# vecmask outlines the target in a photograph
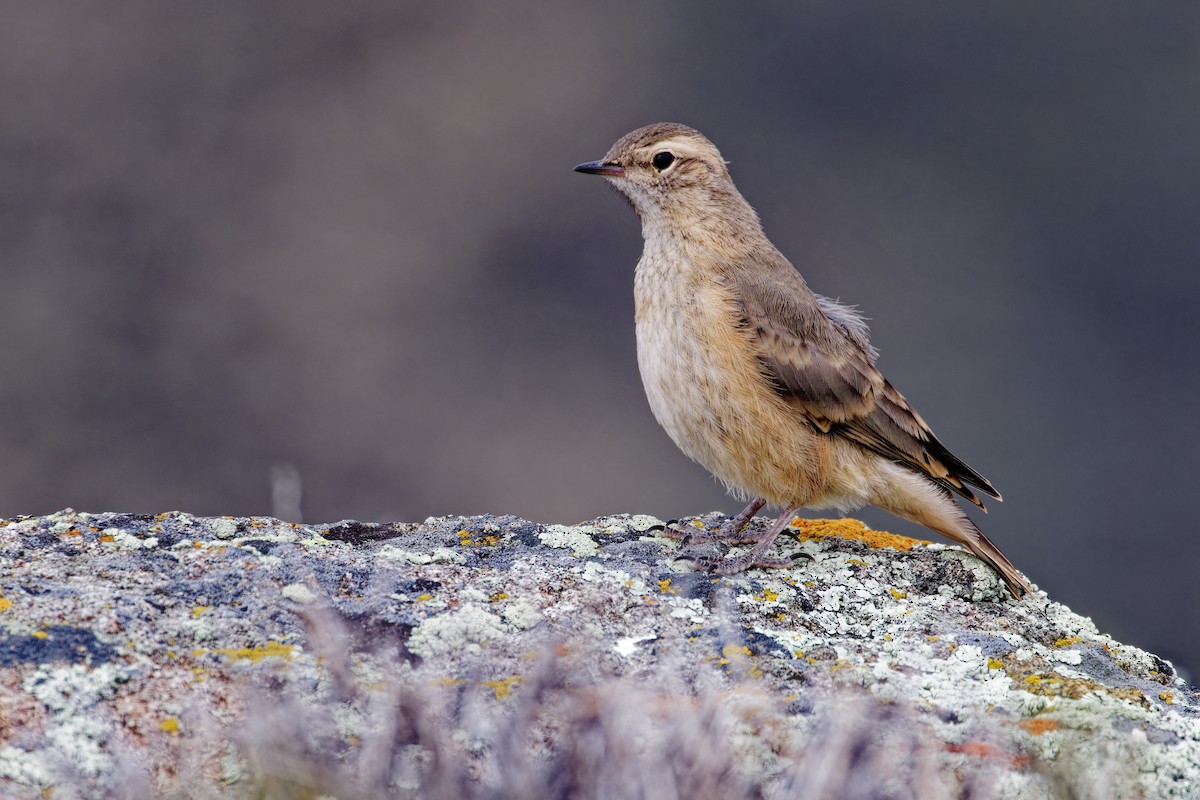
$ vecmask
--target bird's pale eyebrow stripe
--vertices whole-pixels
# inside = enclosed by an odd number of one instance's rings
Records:
[[[697,147],[695,142],[680,138],[675,137],[663,140],[654,144],[648,149],[657,152],[663,150],[669,150],[678,157],[697,157],[701,156],[703,151]]]

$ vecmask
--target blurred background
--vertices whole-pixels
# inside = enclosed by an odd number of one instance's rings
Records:
[[[571,522],[623,511],[671,517],[740,507],[677,451],[649,414],[635,365],[631,278],[642,244],[636,215],[598,179],[571,172],[630,129],[662,119],[695,125],[717,143],[772,238],[819,292],[858,305],[871,320],[882,368],[952,450],[989,477],[1007,498],[978,522],[1032,580],[1109,633],[1197,670],[1200,542],[1195,530],[1200,362],[1200,4],[1020,1],[965,3],[861,1],[666,3],[145,2],[0,2],[0,376],[0,516],[59,510],[303,515],[305,521],[422,519],[435,514],[515,513],[540,522]],[[921,530],[870,510],[862,515],[873,526],[924,537]]]

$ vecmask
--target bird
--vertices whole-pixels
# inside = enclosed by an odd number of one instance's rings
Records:
[[[788,563],[765,554],[801,508],[836,509],[843,513],[869,504],[923,526],[963,546],[996,570],[1015,598],[1034,591],[1028,581],[953,500],[956,494],[983,510],[978,492],[998,500],[1002,497],[985,477],[950,452],[918,413],[879,371],[866,320],[855,307],[818,294],[765,234],[757,213],[739,192],[717,147],[699,131],[679,123],[656,123],[632,131],[616,141],[602,159],[579,164],[574,171],[601,176],[627,198],[640,218],[644,244],[634,275],[635,325],[639,371],[653,415],[676,445],[749,505],[716,532],[715,538],[755,543],[745,555],[720,559],[710,566],[717,574],[732,575],[754,567],[784,567]],[[742,534],[751,519],[766,505],[784,511],[758,538]]]

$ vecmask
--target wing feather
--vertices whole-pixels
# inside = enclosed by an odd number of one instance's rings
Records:
[[[766,270],[735,270],[730,272],[730,287],[743,306],[743,323],[752,332],[765,373],[783,396],[819,430],[849,439],[891,460],[925,474],[935,482],[982,507],[978,497],[966,483],[995,498],[1001,497],[988,480],[955,456],[940,443],[924,420],[874,366],[875,352],[868,341],[866,324],[855,309],[812,293],[797,271],[779,255],[782,265]]]

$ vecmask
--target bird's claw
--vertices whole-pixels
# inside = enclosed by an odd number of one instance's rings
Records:
[[[712,574],[721,575],[733,575],[741,573],[753,568],[773,569],[790,567],[795,564],[791,559],[762,557],[754,558],[752,553],[733,558],[714,559],[706,565],[706,571]]]
[[[678,523],[668,523],[661,533],[664,537],[682,540],[683,545],[692,544],[701,544],[717,541],[733,544],[758,542],[759,535],[748,533],[744,521],[741,526],[736,525],[736,518],[732,518],[719,528],[712,530],[695,527],[689,524],[685,527],[681,527]]]
[[[800,558],[811,557],[803,553],[797,554],[791,558],[774,558],[762,557],[754,558],[751,552],[738,557],[698,558],[682,556],[675,560],[680,561],[685,561],[696,570],[723,576],[739,574],[753,568],[774,569],[795,567],[795,561]]]

